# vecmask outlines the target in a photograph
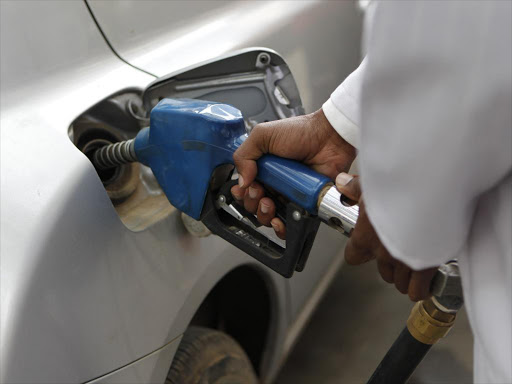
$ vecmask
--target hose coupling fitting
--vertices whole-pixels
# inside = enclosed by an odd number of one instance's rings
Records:
[[[432,297],[430,299],[418,302],[413,308],[407,322],[407,327],[410,333],[414,338],[422,343],[432,345],[445,336],[449,331],[454,323],[456,317],[456,313],[448,313],[443,311],[436,306]]]
[[[342,196],[333,184],[329,182],[319,194],[318,203],[318,216],[323,222],[349,237],[356,224],[359,212],[359,208],[357,205],[351,206],[347,206],[342,203]]]

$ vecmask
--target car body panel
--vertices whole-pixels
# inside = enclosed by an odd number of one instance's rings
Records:
[[[128,365],[107,374],[91,381],[86,384],[138,384],[142,383],[153,384],[159,384],[164,383],[169,369],[169,362],[171,362],[181,340],[181,335],[158,350],[147,355]]]
[[[131,232],[121,221],[91,163],[73,144],[68,135],[68,128],[74,119],[99,101],[123,89],[143,89],[156,78],[121,61],[107,45],[83,2],[17,2],[1,1],[1,166],[1,284],[0,382],[11,383],[42,382],[62,383],[83,382],[98,378],[148,355],[180,336],[206,295],[228,272],[241,265],[250,265],[267,280],[278,314],[273,319],[273,338],[267,349],[265,376],[270,379],[278,369],[289,327],[311,293],[311,280],[318,282],[331,261],[339,254],[344,240],[325,227],[321,227],[307,270],[315,276],[287,281],[217,237],[194,238],[184,230],[178,211],[172,212],[167,218],[140,232]]]
[[[200,62],[209,60],[235,50],[251,47],[267,47],[280,53],[291,68],[298,85],[306,112],[311,112],[320,107],[334,89],[359,64],[362,15],[353,1],[292,1],[211,1],[115,1],[87,0],[91,10],[110,43],[119,55],[132,64],[157,76],[162,76]]]

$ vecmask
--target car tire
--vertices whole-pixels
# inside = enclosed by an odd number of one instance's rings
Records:
[[[201,327],[191,326],[186,331],[181,341],[166,380],[166,384],[257,384],[258,380],[251,363],[241,346],[230,336],[222,332],[212,329]]]

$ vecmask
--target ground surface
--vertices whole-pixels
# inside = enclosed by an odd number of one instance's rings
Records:
[[[405,324],[412,305],[409,299],[381,280],[377,273],[375,263],[371,263],[359,267],[343,266],[311,319],[276,380],[276,384],[338,384],[365,383]],[[453,328],[446,338],[435,345],[414,374],[409,383],[423,384],[430,383],[472,383],[472,338],[466,314],[463,310],[459,315]]]

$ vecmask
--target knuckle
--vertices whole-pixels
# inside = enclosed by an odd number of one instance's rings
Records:
[[[276,232],[277,235],[280,239],[285,240],[286,240],[286,229],[284,228],[282,228],[277,231]]]
[[[243,194],[241,194],[239,190],[231,189],[231,193],[233,197],[237,200],[242,200],[243,198]]]
[[[393,279],[391,273],[387,272],[381,272],[381,276],[382,278],[385,282],[390,284],[393,283]]]
[[[415,291],[411,291],[408,293],[410,300],[415,302],[419,301],[423,299],[422,295]]]
[[[264,125],[261,123],[253,127],[248,138],[245,142],[254,143],[261,141],[264,137],[266,129]]]
[[[349,265],[356,265],[356,263],[349,254],[345,253],[345,262]]]
[[[236,150],[238,151],[235,151],[233,155],[233,159],[235,163],[240,163],[243,159],[242,155],[240,154],[240,150]]]
[[[401,285],[400,284],[397,288],[399,292],[403,294],[407,294],[408,293],[408,289],[405,287]]]
[[[258,135],[264,127],[263,126],[264,123],[258,123],[252,128],[251,132],[251,136],[254,135]]]
[[[263,152],[268,152],[269,148],[274,136],[278,132],[268,123],[260,123],[253,128],[249,137],[252,141],[253,146],[257,147]]]
[[[244,199],[244,208],[249,212],[254,214],[255,212],[254,206],[253,205],[251,199],[246,196]]]
[[[269,129],[271,127],[272,123],[273,122],[263,122],[256,124],[251,131],[251,135],[254,135],[252,134],[256,133],[256,135],[260,134],[264,131]]]
[[[380,268],[379,267],[379,271],[380,275],[385,282],[390,284],[394,283],[393,275],[393,271],[389,268],[385,266]]]

